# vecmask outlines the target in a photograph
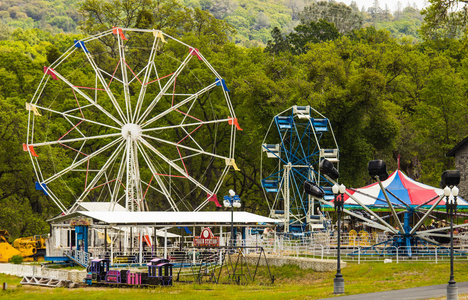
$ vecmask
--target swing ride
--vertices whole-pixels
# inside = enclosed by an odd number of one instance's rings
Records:
[[[395,171],[389,176],[384,162],[380,160],[369,161],[368,171],[371,176],[376,182],[363,188],[355,189],[346,189],[344,197],[345,213],[360,220],[367,226],[390,233],[390,238],[380,243],[359,250],[359,255],[372,254],[393,253],[400,248],[405,249],[402,254],[409,256],[420,254],[434,254],[434,245],[440,245],[439,240],[448,239],[450,226],[446,226],[439,228],[429,228],[426,223],[432,218],[439,220],[434,214],[446,214],[441,209],[445,209],[446,202],[455,202],[458,206],[468,207],[468,203],[458,195],[457,180],[446,178],[445,174],[452,174],[447,176],[457,177],[452,173],[444,173],[441,184],[445,189],[436,188],[414,181],[399,170]],[[329,170],[323,166],[329,165],[325,159],[321,164],[321,169],[327,179],[335,185],[336,179],[329,176]],[[388,215],[383,217],[374,212],[374,208],[384,208],[389,211]],[[334,208],[333,201],[327,201],[322,198],[318,200],[325,206]],[[448,249],[444,247],[438,250],[440,254],[448,253]],[[468,224],[454,225],[454,228],[468,227]],[[367,212],[362,214],[356,214],[356,208]],[[404,214],[403,224],[400,219],[400,214]],[[414,216],[418,218],[417,222],[411,222]],[[392,226],[389,221],[390,217],[394,221]]]

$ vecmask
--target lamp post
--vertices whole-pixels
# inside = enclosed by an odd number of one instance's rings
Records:
[[[335,183],[332,189],[335,198],[334,205],[335,209],[339,215],[337,215],[338,221],[338,230],[337,257],[337,271],[336,275],[334,279],[334,294],[344,294],[344,281],[343,277],[341,273],[341,265],[340,248],[341,244],[340,242],[341,234],[340,236],[341,226],[341,212],[343,211],[344,203],[344,193],[346,192],[346,188],[343,184],[339,185]],[[325,159],[320,162],[319,168],[322,173],[330,178],[332,182],[339,178],[339,174],[338,170],[334,167],[333,163]]]
[[[343,209],[344,205],[344,193],[346,192],[346,188],[342,183],[341,185],[335,184],[332,188],[333,193],[335,197],[334,207],[337,214],[338,221],[337,248],[337,271],[336,275],[334,279],[334,294],[344,294],[344,279],[341,273],[341,266],[340,247],[341,243],[340,242],[341,213]]]
[[[446,186],[444,189],[444,194],[446,197],[446,210],[450,218],[450,277],[447,288],[447,299],[449,300],[454,299],[458,299],[458,288],[455,280],[454,279],[454,273],[453,266],[454,262],[453,251],[453,217],[457,210],[457,203],[458,189],[456,186],[451,189],[450,187]],[[450,197],[450,194],[452,194],[453,198]]]
[[[233,229],[233,209],[234,207],[239,208],[241,207],[241,201],[239,196],[237,196],[235,192],[231,189],[230,191],[229,189],[229,196],[224,196],[224,202],[223,200],[224,205],[226,208],[230,207],[231,209],[231,233],[229,245],[229,248],[232,248],[233,244],[233,234],[234,236]]]
[[[460,180],[460,174],[458,170],[452,170],[446,171],[442,174],[441,186],[445,186],[443,191],[446,198],[446,209],[447,213],[450,217],[450,278],[447,287],[447,300],[454,300],[458,299],[458,288],[454,278],[454,273],[453,266],[454,262],[453,251],[453,217],[457,210],[457,199],[459,192],[459,190],[457,186]],[[450,197],[451,194],[454,197]]]

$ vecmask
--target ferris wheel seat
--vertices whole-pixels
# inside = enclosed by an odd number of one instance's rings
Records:
[[[280,148],[279,144],[263,144],[262,147],[262,151],[267,153],[267,157],[270,158],[278,158],[279,156],[279,152]]]
[[[303,232],[305,228],[304,227],[302,224],[291,224],[289,225],[290,231],[293,235],[294,236],[298,237],[299,236],[303,236],[304,233]]]
[[[293,113],[300,119],[309,119],[310,117],[310,106],[293,106]]]
[[[337,149],[320,149],[320,158],[324,158],[332,162],[339,162],[338,153],[339,155],[339,150]]]
[[[291,116],[276,116],[275,119],[275,121],[277,125],[280,129],[291,129],[292,127],[293,121],[293,117]]]
[[[322,187],[323,191],[324,189],[325,194],[323,198],[325,201],[329,201],[334,200],[334,196],[331,185],[326,187]]]
[[[322,119],[318,119],[312,118],[311,121],[315,131],[318,132],[327,132],[328,130],[328,119],[326,118]]]
[[[273,212],[273,216],[276,217],[283,217],[284,215],[284,210],[274,210]]]
[[[266,179],[262,180],[262,185],[266,192],[273,193],[277,193],[279,189],[279,181],[277,180],[264,180]]]

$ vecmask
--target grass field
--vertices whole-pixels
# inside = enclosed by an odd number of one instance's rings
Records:
[[[104,288],[86,287],[73,289],[61,288],[48,288],[19,285],[21,278],[0,274],[0,282],[8,282],[8,289],[0,292],[0,298],[11,299],[122,299],[128,300],[152,298],[162,296],[166,299],[260,299],[315,299],[333,297],[333,284],[334,272],[315,272],[307,270],[302,270],[294,266],[286,266],[278,268],[270,268],[275,276],[275,282],[272,286],[265,281],[266,269],[260,269],[259,280],[255,283],[251,283],[246,285],[216,284],[205,283],[201,284],[187,284],[175,282],[173,287],[160,287],[148,289],[114,288]],[[345,281],[346,295],[381,291],[447,283],[449,276],[449,263],[438,264],[417,262],[413,263],[387,264],[380,263],[350,264],[342,271]],[[455,262],[455,279],[459,282],[468,280],[468,262]]]

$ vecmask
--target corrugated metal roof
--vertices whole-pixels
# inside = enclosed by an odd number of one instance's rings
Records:
[[[141,212],[121,212],[115,211],[111,212],[101,211],[80,211],[73,214],[67,216],[69,217],[79,214],[101,221],[108,224],[156,225],[178,225],[215,224],[224,225],[231,224],[231,212],[227,211],[215,212],[157,212],[153,211]],[[245,225],[273,225],[280,222],[277,220],[247,212],[238,212],[234,211],[234,224]],[[68,217],[64,216],[59,219],[65,219]]]

